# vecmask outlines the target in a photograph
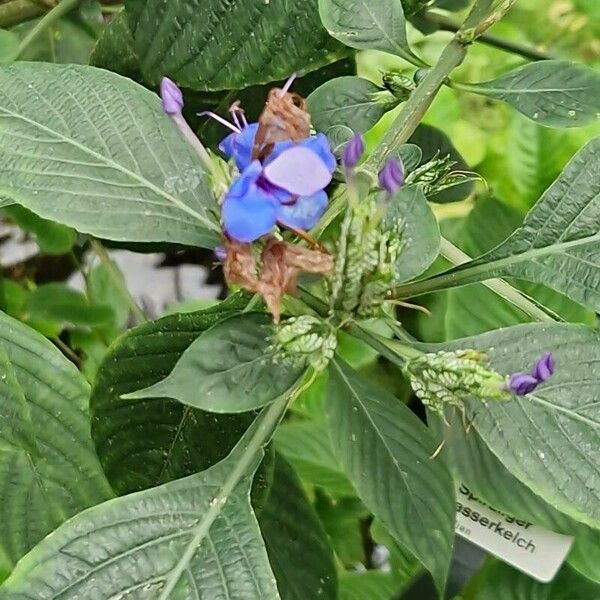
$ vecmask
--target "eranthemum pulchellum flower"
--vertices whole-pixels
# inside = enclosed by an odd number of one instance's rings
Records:
[[[547,381],[553,375],[555,367],[555,361],[552,353],[549,352],[544,354],[537,360],[532,369],[531,373],[518,372],[511,375],[505,389],[515,395],[522,396],[532,392],[542,383]]]

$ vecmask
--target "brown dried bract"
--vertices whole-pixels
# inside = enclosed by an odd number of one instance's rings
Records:
[[[258,277],[251,245],[227,240],[225,244],[227,255],[224,267],[225,278],[228,284],[237,284],[252,292],[261,294],[275,322],[279,322],[281,311],[281,301],[285,293],[295,293],[298,275],[302,272],[321,274],[326,274],[332,272],[334,265],[332,257],[328,254],[319,250],[312,250],[273,239],[269,239],[261,255],[262,268]]]
[[[278,88],[270,89],[267,101],[258,121],[259,125],[256,135],[252,155],[252,159],[264,160],[271,152],[276,143],[287,140],[291,140],[296,143],[310,136],[310,115],[307,111],[305,100],[299,95],[295,93],[285,92]]]

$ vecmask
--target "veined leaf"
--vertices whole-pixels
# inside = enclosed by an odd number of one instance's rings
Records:
[[[253,475],[263,456],[263,449],[284,413],[289,399],[281,398],[259,416],[227,458],[205,471],[155,488],[112,500],[77,515],[40,544],[21,561],[3,585],[3,597],[7,600],[27,598],[42,600],[64,597],[75,598],[145,597],[163,600],[206,596],[258,600],[280,600],[256,519],[251,508],[249,494]]]
[[[319,0],[319,11],[323,24],[332,36],[348,46],[359,49],[371,49],[384,51],[408,59],[412,62],[415,58],[408,45],[406,34],[406,22],[401,2],[396,0]]]
[[[433,262],[439,254],[440,242],[440,233],[438,223],[421,188],[417,185],[408,185],[402,187],[391,200],[386,217],[394,215],[400,216],[402,220],[402,241],[403,245],[396,264],[395,279],[400,282],[412,279],[423,273]]]
[[[142,73],[147,81],[155,84],[164,75],[170,76],[183,86],[204,91],[242,88],[252,85],[286,78],[294,71],[309,72],[336,60],[345,53],[343,48],[330,39],[320,23],[316,0],[245,0],[241,2],[223,2],[219,0],[178,0],[171,2],[160,0],[125,0],[126,13],[133,36],[135,49],[140,60]]]
[[[392,109],[398,104],[398,100],[390,93],[380,88],[369,80],[354,76],[345,76],[329,80],[311,93],[307,100],[308,109],[311,115],[313,125],[316,130],[326,132],[332,127],[339,126],[346,126],[356,133],[363,133],[373,127],[385,113]]]
[[[188,142],[181,136],[172,122],[162,112],[158,98],[146,89],[113,73],[86,66],[18,62],[0,69],[0,195],[24,206],[42,217],[69,225],[80,231],[108,239],[145,242],[158,240],[213,248],[218,239],[218,227],[214,215],[215,201],[198,158]]]
[[[522,226],[496,248],[476,259],[427,280],[404,286],[398,290],[400,294],[408,296],[503,276],[517,277],[544,284],[595,310],[600,310],[600,181],[596,175],[600,168],[600,136],[587,144],[569,163],[561,175],[526,216]]]
[[[173,398],[189,406],[216,413],[243,412],[261,407],[275,400],[292,387],[304,371],[303,367],[293,367],[274,363],[275,351],[270,340],[272,325],[270,317],[264,314],[252,313],[226,319],[200,335],[183,354],[168,377],[152,386],[125,395],[126,400],[161,397]]]
[[[492,81],[476,84],[460,84],[461,88],[506,102],[529,118],[542,125],[553,127],[576,127],[584,125],[600,117],[598,101],[600,94],[600,73],[584,65],[564,60],[547,60],[530,63],[506,74]]]
[[[45,338],[20,322],[0,313],[0,423],[0,555],[6,560],[0,560],[0,566],[12,565],[40,540],[73,514],[111,497],[112,493],[95,454],[90,434],[87,407],[89,388],[74,366]]]
[[[444,588],[452,550],[454,531],[454,485],[450,475],[442,461],[429,459],[437,446],[432,434],[407,407],[393,396],[364,379],[337,358],[330,367],[327,413],[333,447],[362,500],[396,540],[413,554],[432,574],[441,596]]]
[[[312,421],[288,421],[280,426],[275,436],[275,446],[290,462],[303,480],[317,486],[325,488],[335,495],[355,495],[355,490],[344,474],[331,446],[328,430],[323,423]]]
[[[397,586],[392,575],[388,573],[373,571],[366,572],[345,572],[340,575],[340,600],[389,600],[397,590]]]
[[[554,508],[592,527],[600,528],[600,480],[597,467],[600,460],[600,405],[597,401],[597,366],[600,362],[600,333],[584,326],[557,324],[531,324],[507,328],[444,344],[444,349],[473,348],[487,352],[493,368],[502,374],[528,370],[543,352],[552,351],[556,362],[556,371],[552,378],[529,395],[509,401],[491,401],[471,400],[468,405],[476,429],[486,444],[508,470]]]
[[[250,424],[253,415],[216,415],[183,405],[177,401],[158,396],[135,400],[124,400],[122,395],[145,386],[151,385],[167,377],[183,353],[203,331],[245,307],[246,301],[234,295],[225,302],[203,311],[169,316],[140,325],[121,336],[110,349],[100,366],[94,385],[91,398],[92,420],[92,434],[104,469],[116,493],[123,494],[141,490],[192,474],[209,467],[225,457]]]
[[[332,552],[324,530],[302,487],[301,483],[293,470],[280,455],[276,455],[274,477],[264,508],[259,515],[259,524],[264,538],[267,551],[277,582],[281,600],[305,600],[315,598],[326,600],[337,600],[337,576]]]

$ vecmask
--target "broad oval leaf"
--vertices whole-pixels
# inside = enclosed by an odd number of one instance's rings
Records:
[[[530,394],[508,402],[471,400],[468,409],[473,415],[474,426],[486,444],[509,471],[554,508],[592,527],[600,528],[600,477],[597,466],[600,461],[600,406],[597,401],[597,366],[600,362],[600,333],[584,326],[557,324],[533,324],[515,326],[445,344],[444,349],[473,348],[487,352],[493,369],[503,374],[528,370],[542,353],[552,351],[556,361],[556,372],[550,380]]]
[[[32,550],[18,565],[2,587],[4,600],[28,598],[47,600],[61,598],[152,598],[158,600],[176,598],[197,598],[203,596],[257,600],[280,600],[258,525],[250,504],[249,494],[253,475],[263,456],[263,448],[288,404],[285,398],[260,416],[227,458],[205,471],[155,488],[111,500],[77,515]]]
[[[600,115],[600,107],[598,101],[600,94],[600,73],[584,65],[564,60],[548,60],[530,63],[489,82],[461,85],[464,89],[507,102],[524,115],[542,125],[553,127],[578,127],[598,119]]]
[[[317,0],[248,0],[225,3],[221,0],[183,0],[168,2],[161,0],[125,0],[126,10],[142,72],[147,81],[157,83],[163,75],[168,75],[185,87],[204,91],[244,88],[251,85],[283,79],[295,71],[306,73],[337,60],[345,50],[331,39],[321,25],[317,9]]]
[[[173,315],[143,324],[127,332],[112,345],[99,368],[91,395],[92,433],[103,468],[114,490],[119,494],[131,493],[195,473],[210,466],[226,456],[251,422],[252,415],[216,415],[183,405],[177,401],[158,396],[135,400],[124,400],[121,395],[158,382],[168,376],[185,350],[207,329],[244,307],[246,303],[244,299],[235,296],[214,307],[194,313]]]
[[[422,189],[417,185],[410,185],[401,187],[391,200],[386,218],[397,215],[401,218],[402,226],[402,247],[396,265],[396,271],[395,275],[397,282],[403,282],[416,277],[424,272],[434,261],[439,253],[441,237],[437,220],[427,201]]]
[[[213,214],[216,204],[199,159],[192,148],[162,111],[158,97],[142,87],[115,74],[92,67],[21,62],[0,68],[0,149],[0,195],[24,206],[42,217],[69,225],[82,232],[109,239],[140,242],[159,241],[213,247],[219,239],[217,220]]]
[[[404,58],[408,58],[410,62],[414,62],[415,58],[408,45],[404,12],[400,0],[319,0],[319,11],[323,24],[332,36],[348,46],[358,49],[371,49],[384,51]]]
[[[430,458],[436,447],[433,435],[406,406],[393,396],[364,379],[339,359],[335,359],[330,366],[328,387],[327,416],[334,450],[362,500],[396,540],[409,551],[431,572],[441,596],[444,588],[452,551],[455,515],[454,498],[454,485],[444,462]]]
[[[301,483],[293,470],[279,454],[275,459],[274,477],[265,505],[259,516],[259,524],[264,538],[267,551],[277,582],[278,589],[282,600],[305,600],[310,599],[337,600],[337,575],[331,548],[324,530],[304,491]]]
[[[600,137],[593,140],[574,156],[560,176],[526,216],[522,226],[496,248],[476,259],[425,281],[407,285],[399,290],[399,294],[416,295],[428,291],[462,285],[496,277],[508,276],[521,278],[543,284],[596,311],[600,308],[600,180],[597,175],[600,169]]]
[[[0,555],[4,559],[0,563],[14,563],[40,540],[73,514],[111,497],[112,493],[95,453],[90,435],[87,408],[89,388],[74,366],[45,337],[0,312],[0,424]]]
[[[292,367],[274,362],[275,352],[270,340],[272,329],[270,317],[264,314],[253,313],[233,317],[219,323],[199,336],[183,354],[168,377],[152,386],[124,395],[125,400],[161,397],[172,398],[190,406],[217,413],[244,412],[261,407],[273,401],[289,390],[299,379],[304,371],[303,367]]]
[[[356,133],[364,133],[376,124],[383,115],[398,104],[398,100],[390,93],[380,88],[368,80],[354,76],[346,76],[332,79],[322,85],[309,95],[307,99],[308,109],[311,115],[313,124],[316,130],[326,132],[333,126],[346,126]]]

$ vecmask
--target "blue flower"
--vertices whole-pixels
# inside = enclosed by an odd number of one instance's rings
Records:
[[[328,139],[321,133],[296,143],[288,140],[277,143],[262,163],[251,156],[258,125],[252,122],[229,135],[220,143],[219,148],[227,158],[233,158],[240,172],[223,200],[222,214],[225,232],[232,238],[241,242],[251,242],[270,232],[277,223],[286,227],[305,230],[315,226],[327,206],[327,195],[323,190],[329,184],[337,162],[331,151]]]
[[[554,372],[555,366],[555,362],[552,352],[547,352],[540,357],[534,364],[531,374],[520,372],[512,374],[509,379],[506,389],[516,395],[522,396],[532,392],[542,383],[548,381]]]

